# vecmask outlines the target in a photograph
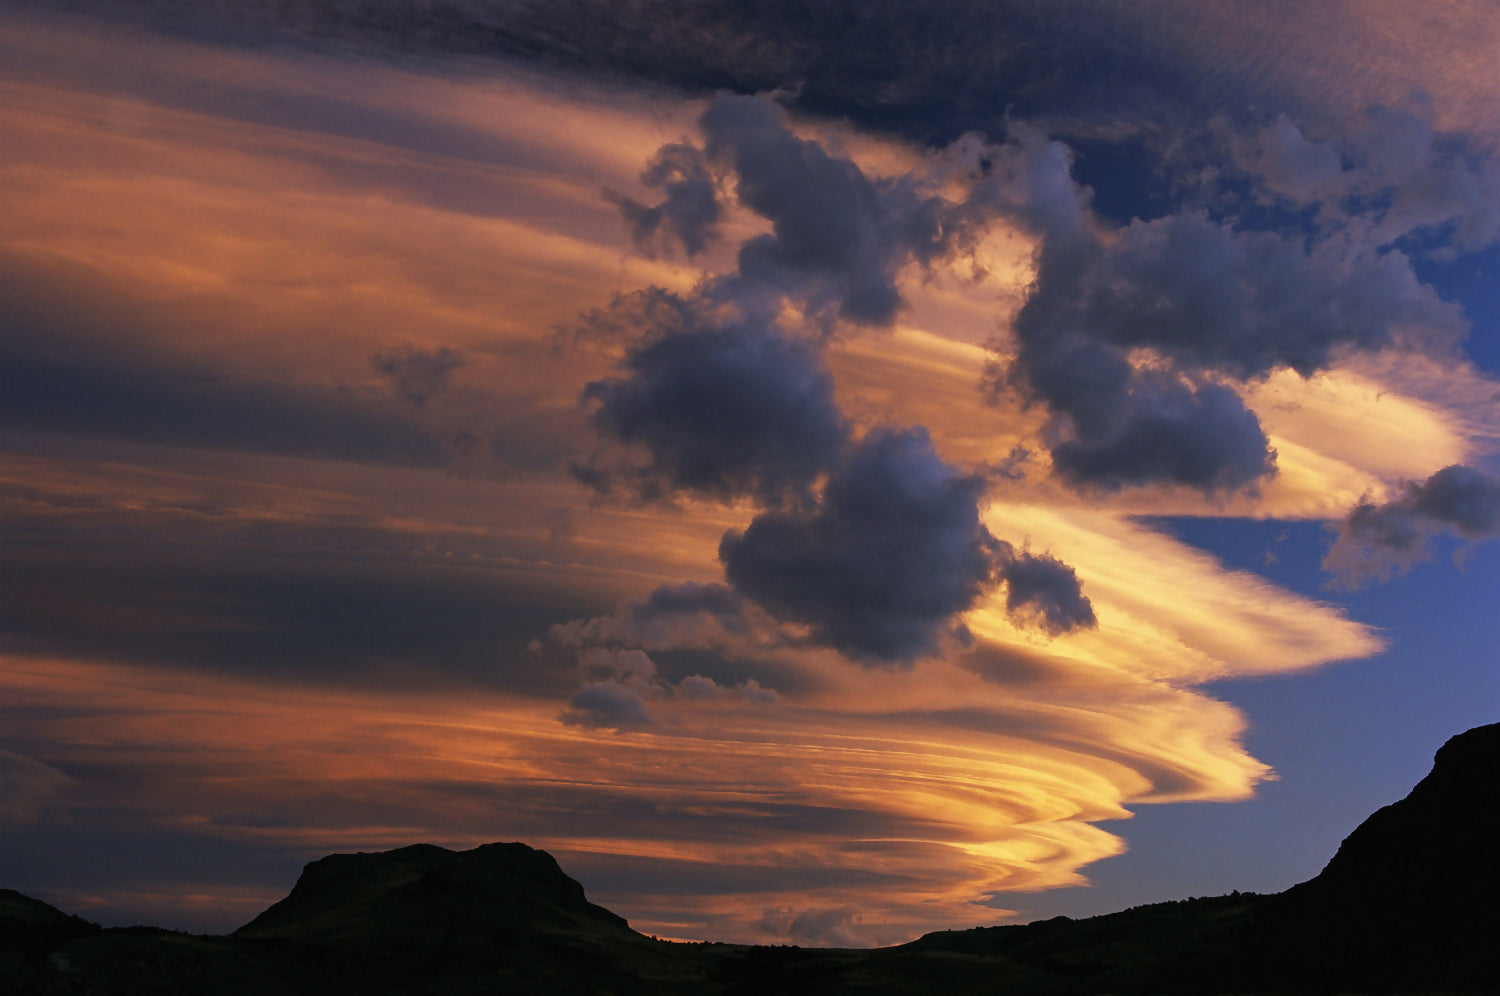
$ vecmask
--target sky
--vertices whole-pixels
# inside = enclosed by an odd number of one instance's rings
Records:
[[[1500,12],[1480,2],[702,3],[490,0],[10,3],[0,23],[0,883],[101,923],[226,932],[287,893],[303,863],[331,852],[520,840],[550,851],[595,900],[656,936],[761,943],[884,946],[940,929],[1091,914],[1193,895],[1278,891],[1315,874],[1355,824],[1414,785],[1448,736],[1498,718],[1500,442]]]

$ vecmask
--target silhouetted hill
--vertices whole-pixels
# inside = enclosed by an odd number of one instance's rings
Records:
[[[495,843],[461,853],[425,843],[381,853],[334,854],[306,865],[291,893],[233,934],[240,939],[281,939],[345,946],[377,945],[438,929],[458,939],[478,933],[493,936],[571,935],[637,937],[623,918],[587,901],[581,884],[565,875],[551,855],[519,843]]]
[[[1244,894],[1157,904],[1078,921],[1062,917],[1031,924],[933,933],[906,945],[873,951],[669,943],[642,936],[608,910],[593,904],[547,853],[519,844],[491,844],[461,853],[426,844],[381,853],[333,855],[308,864],[290,894],[228,937],[197,936],[149,928],[103,929],[15,892],[0,891],[0,993],[52,994],[297,993],[664,993],[723,994],[778,993],[1492,993],[1500,991],[1493,896],[1500,891],[1500,805],[1496,804],[1500,732],[1500,723],[1456,736],[1439,751],[1433,771],[1404,800],[1379,810],[1350,835],[1320,875],[1275,897]]]
[[[587,901],[582,886],[563,872],[551,855],[519,843],[495,843],[459,853],[425,843],[382,853],[336,854],[308,864],[290,894],[233,934],[235,940],[258,943],[265,952],[317,953],[323,961],[338,965],[341,977],[375,975],[388,990],[425,991],[435,980],[444,979],[443,991],[453,991],[463,978],[482,988],[502,979],[508,992],[609,992],[674,983],[680,974],[667,946],[632,931],[622,917]]]
[[[1375,991],[1431,986],[1500,992],[1500,782],[1500,723],[1455,735],[1437,753],[1433,770],[1405,798],[1374,813],[1348,837],[1320,875],[1281,894],[1268,907],[1252,942],[1268,981],[1291,978],[1322,982],[1329,987],[1352,984]]]

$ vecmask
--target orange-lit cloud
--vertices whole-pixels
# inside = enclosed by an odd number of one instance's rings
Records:
[[[1247,799],[1272,772],[1244,748],[1245,717],[1200,687],[1234,677],[1293,672],[1379,652],[1381,639],[1340,612],[1223,564],[1130,518],[1141,513],[1335,519],[1363,494],[1462,459],[1493,434],[1479,374],[1450,405],[1409,365],[1354,358],[1309,379],[1281,371],[1241,388],[1276,448],[1278,475],[1256,493],[1223,498],[1152,486],[1106,500],[1062,487],[1048,475],[1045,410],[983,396],[981,383],[1035,274],[1035,238],[996,220],[969,257],[897,274],[909,306],[891,328],[826,343],[837,402],[860,434],[879,426],[926,426],[942,459],[994,478],[984,522],[995,535],[1073,567],[1099,623],[1052,639],[1012,618],[997,587],[962,616],[973,638],[908,666],[864,666],[809,642],[794,624],[733,633],[705,624],[644,637],[614,624],[621,604],[668,584],[721,582],[720,538],[755,514],[748,505],[684,498],[671,507],[595,501],[567,472],[592,444],[580,392],[612,369],[621,347],[572,335],[584,313],[650,284],[686,294],[703,273],[732,269],[736,244],[767,225],[739,209],[706,259],[641,258],[603,188],[644,196],[637,172],[659,145],[695,137],[703,102],[640,99],[513,76],[455,80],[354,62],[217,50],[126,35],[98,43],[17,21],[4,24],[3,50],[26,55],[0,74],[0,272],[37,325],[24,345],[44,373],[90,357],[90,404],[43,412],[0,451],[0,515],[15,563],[35,572],[21,635],[0,666],[7,717],[0,824],[67,822],[276,853],[288,866],[329,851],[518,838],[547,849],[638,929],[676,937],[876,944],[1003,917],[1008,894],[1082,883],[1087,865],[1122,852],[1122,839],[1097,825],[1149,802]],[[48,898],[83,913],[183,909],[221,928],[248,917],[278,891],[228,875],[159,888],[54,886]],[[797,122],[881,175],[920,165],[943,178],[941,156]],[[446,629],[445,600],[467,594],[473,618],[506,598],[512,615],[468,644],[408,647]],[[580,723],[569,707],[591,681],[636,695],[649,722]],[[459,357],[414,400],[377,361],[440,351]],[[652,670],[590,672],[587,652],[641,652]],[[279,656],[299,626],[333,648],[288,662]],[[344,604],[358,585],[386,599],[370,610]],[[231,443],[178,423],[221,419]]]

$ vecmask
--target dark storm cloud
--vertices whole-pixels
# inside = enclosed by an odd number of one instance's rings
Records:
[[[429,348],[403,346],[380,351],[371,359],[375,369],[387,379],[397,396],[418,407],[425,407],[432,398],[448,389],[453,374],[468,362],[461,353],[447,347]]]
[[[269,40],[409,54],[517,57],[578,72],[655,81],[703,93],[725,90],[748,94],[786,88],[799,108],[942,145],[968,130],[993,130],[1002,115],[1075,117],[1119,129],[1127,111],[1139,115],[1161,105],[1218,104],[1228,83],[1208,87],[1125,6],[1081,0],[953,0],[938,7],[893,0],[729,0],[719,3],[637,0],[627,4],[597,0],[261,0],[246,3],[158,0],[121,6],[98,0],[50,0],[44,7],[94,11],[216,41],[259,43]]]
[[[791,337],[770,325],[716,315],[699,302],[658,294],[662,307],[650,311],[652,325],[637,330],[639,338],[620,363],[625,375],[590,383],[583,397],[595,405],[589,420],[600,436],[645,452],[643,463],[601,452],[574,472],[602,492],[622,485],[646,500],[661,499],[683,491],[725,501],[746,495],[768,505],[805,497],[817,477],[837,459],[847,437],[844,420],[833,399],[833,383],[815,343]]]
[[[1050,555],[1024,552],[1006,558],[999,570],[1006,584],[1006,608],[1011,617],[1018,621],[1033,621],[1050,635],[1055,636],[1074,629],[1097,627],[1097,621],[1090,600],[1082,594],[1081,584],[1073,568]]]
[[[1344,521],[1339,535],[1323,565],[1351,585],[1405,570],[1428,555],[1428,542],[1434,535],[1447,529],[1472,542],[1500,536],[1500,477],[1466,465],[1450,465],[1435,473],[1425,481],[1407,483],[1399,495],[1385,504],[1366,502],[1355,507]]]
[[[978,519],[983,480],[962,475],[937,456],[924,429],[871,431],[850,453],[845,464],[828,479],[819,507],[809,512],[768,512],[758,517],[743,531],[726,533],[719,552],[730,584],[782,620],[809,625],[814,639],[859,659],[905,663],[936,650],[943,636],[960,633],[951,618],[972,606],[994,581],[1002,547]]]
[[[889,326],[903,302],[896,286],[896,274],[911,261],[927,265],[952,253],[965,233],[961,218],[946,200],[921,196],[907,180],[878,181],[868,178],[853,161],[829,154],[817,141],[800,139],[788,129],[781,107],[766,98],[723,96],[712,104],[701,120],[708,156],[733,168],[739,202],[772,222],[773,232],[749,240],[739,249],[739,280],[748,284],[777,288],[817,310],[831,306],[840,318],[862,325]]]
[[[633,241],[642,252],[653,256],[663,240],[676,240],[690,257],[701,253],[716,235],[716,228],[723,214],[716,183],[700,150],[691,145],[673,143],[661,147],[641,174],[641,181],[648,187],[662,190],[666,198],[654,205],[645,205],[623,194],[607,190],[605,195],[616,203],[630,228]]]

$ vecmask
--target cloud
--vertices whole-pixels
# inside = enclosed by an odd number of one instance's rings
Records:
[[[399,346],[377,352],[372,359],[375,369],[387,379],[397,396],[419,408],[425,407],[431,399],[447,390],[454,373],[468,362],[461,352],[446,347],[428,348],[409,346]]]
[[[0,828],[14,828],[34,823],[43,817],[73,780],[62,772],[48,765],[9,751],[0,750]]]
[[[721,96],[706,110],[701,121],[708,156],[733,168],[739,202],[772,223],[773,232],[755,237],[740,246],[738,277],[720,290],[741,295],[765,287],[798,299],[802,306],[820,312],[830,306],[840,318],[859,325],[890,326],[903,303],[896,275],[910,262],[928,265],[958,249],[965,235],[964,216],[943,198],[922,195],[908,179],[872,181],[852,160],[832,155],[817,141],[798,138],[788,127],[783,109],[765,97]]]
[[[207,50],[148,60],[111,31],[118,52],[65,36],[58,49],[103,74],[129,54],[165,69],[182,98],[219,117],[151,108],[161,134],[110,140],[90,96],[50,104],[15,86],[5,124],[21,136],[1,218],[28,253],[94,261],[177,313],[172,337],[143,321],[112,329],[143,355],[199,357],[216,370],[295,376],[308,392],[363,392],[379,410],[417,426],[464,408],[473,385],[489,384],[514,416],[487,438],[539,456],[524,479],[460,486],[439,471],[378,467],[347,448],[322,461],[61,437],[7,437],[5,512],[7,573],[39,581],[0,609],[13,652],[0,665],[13,743],[39,744],[87,790],[90,817],[67,847],[117,883],[133,840],[203,868],[272,864],[280,888],[305,854],[434,840],[530,839],[618,885],[606,901],[656,933],[751,940],[767,908],[816,935],[854,909],[840,943],[888,943],[997,915],[975,897],[1082,883],[1081,868],[1124,848],[1099,822],[1143,801],[1244,798],[1269,771],[1243,749],[1244,717],[1192,686],[1248,673],[1288,673],[1379,649],[1367,629],[1073,496],[994,482],[1032,507],[988,508],[970,469],[1033,439],[1047,401],[1012,421],[978,407],[978,341],[993,320],[991,284],[961,288],[979,335],[926,322],[916,284],[948,294],[947,273],[917,273],[925,252],[959,244],[889,227],[985,211],[1094,253],[1146,235],[1100,224],[1060,142],[973,147],[971,183],[1000,175],[993,198],[931,202],[932,176],[899,190],[863,164],[868,136],[793,147],[851,198],[870,287],[892,286],[913,304],[886,335],[826,336],[858,274],[824,253],[803,270],[788,262],[803,234],[775,246],[771,287],[735,275],[690,294],[696,274],[662,260],[621,259],[619,212],[596,195],[602,183],[623,190],[674,122],[589,101],[586,88],[449,80],[348,64]],[[578,396],[584,381],[617,383],[619,411],[669,412],[666,389],[718,364],[752,380],[757,404],[794,373],[826,378],[825,359],[838,378],[804,395],[831,440],[803,465],[778,444],[735,464],[744,423],[716,433],[729,462],[693,481],[688,444],[654,426],[632,442],[595,427],[605,444],[630,452],[613,484],[640,497],[638,471],[662,494],[735,500],[736,507],[582,507],[557,457],[588,448]],[[865,667],[818,643],[819,620],[850,610],[813,598],[814,620],[772,616],[713,560],[726,528],[745,542],[757,514],[791,521],[794,544],[760,547],[757,578],[778,593],[809,549],[851,589],[852,561],[895,549],[867,581],[900,589],[907,648],[969,627],[975,649],[910,667]],[[1219,342],[1205,360],[1178,343],[1111,335],[1078,340],[1130,368],[1099,436],[1122,448],[1155,405],[1181,401],[1180,426],[1257,362]],[[652,298],[666,318],[614,313],[605,356],[549,354],[544,331],[622,287],[674,286]],[[422,414],[392,402],[369,357],[417,330],[413,350],[460,352],[470,366],[439,381]],[[903,109],[894,129],[922,122],[922,101],[950,90],[992,122],[1002,101],[934,54],[924,98],[895,75],[878,100]],[[429,26],[413,44],[490,44],[416,4],[382,23]],[[0,856],[7,868],[55,867],[49,824]],[[901,17],[897,4],[834,24],[878,36]],[[884,433],[892,469],[847,482]],[[952,582],[990,551],[977,601]],[[559,644],[527,655],[525,641],[562,619]],[[306,81],[358,71],[313,102]],[[863,524],[852,551],[829,547],[848,522]],[[977,50],[990,41],[955,23],[943,29]],[[929,116],[934,132],[955,126],[940,99]],[[1161,493],[1142,488],[1128,509],[1153,509]],[[806,91],[829,105],[831,70]],[[815,125],[777,125],[804,144]],[[654,239],[681,240],[664,213]],[[924,570],[939,604],[919,604]],[[628,362],[682,333],[638,369]],[[780,238],[770,214],[748,221]]]
[[[1075,434],[1052,446],[1053,468],[1063,479],[1078,487],[1116,490],[1127,486],[1161,482],[1184,485],[1210,493],[1241,490],[1274,472],[1275,455],[1257,418],[1234,391],[1217,384],[1195,385],[1179,377],[1131,372],[1109,387],[1121,400],[1093,423],[1074,419]],[[1096,408],[1108,395],[1080,399],[1080,407]]]
[[[1326,143],[1308,141],[1298,125],[1282,113],[1275,120],[1249,135],[1233,134],[1228,138],[1234,165],[1260,179],[1269,191],[1298,203],[1306,204],[1325,196],[1339,185],[1343,168],[1338,150]]]
[[[620,363],[625,375],[590,382],[582,397],[595,405],[589,419],[596,432],[610,440],[644,451],[644,459],[617,452],[598,453],[575,469],[575,475],[603,493],[623,486],[645,500],[660,500],[682,491],[723,501],[748,496],[768,505],[804,498],[818,476],[837,459],[848,432],[833,398],[833,383],[815,343],[793,337],[764,322],[715,313],[699,301],[658,291],[633,344]],[[619,308],[605,320],[618,319],[626,309]]]
[[[1500,477],[1469,466],[1457,464],[1441,469],[1422,482],[1407,482],[1396,497],[1382,504],[1366,501],[1355,507],[1344,520],[1336,541],[1324,560],[1324,567],[1350,586],[1369,580],[1382,579],[1406,570],[1429,555],[1428,542],[1436,534],[1447,529],[1470,541],[1480,541],[1500,535]]]
[[[1490,245],[1500,233],[1500,165],[1461,134],[1441,134],[1433,128],[1430,102],[1418,98],[1403,106],[1372,105],[1329,141],[1311,142],[1285,113],[1252,134],[1230,133],[1228,142],[1233,164],[1259,182],[1267,191],[1299,206],[1317,205],[1317,224],[1373,247],[1386,246],[1418,233],[1446,234],[1437,247],[1417,241],[1414,249],[1448,256]]]
[[[702,253],[716,236],[723,212],[716,183],[700,150],[693,145],[672,143],[661,147],[643,170],[640,179],[648,188],[661,188],[666,198],[655,205],[645,205],[623,194],[607,189],[606,196],[616,203],[629,228],[636,247],[648,255],[655,255],[658,247],[675,239],[690,258]]]
[[[773,231],[742,244],[736,272],[704,280],[689,298],[652,287],[587,317],[580,332],[587,341],[625,345],[619,376],[591,383],[584,392],[593,428],[610,443],[573,468],[575,476],[604,494],[623,486],[643,500],[664,500],[681,493],[727,501],[748,497],[766,509],[743,530],[724,534],[719,552],[730,586],[800,636],[865,661],[906,663],[936,652],[945,638],[966,638],[955,618],[999,581],[1002,562],[1014,567],[1017,615],[1054,634],[1095,622],[1074,576],[1046,572],[991,535],[978,518],[985,482],[940,460],[925,428],[876,428],[852,444],[822,353],[823,337],[782,328],[796,319],[764,309],[763,290],[797,307],[815,328],[828,305],[854,323],[885,324],[900,304],[895,275],[911,259],[926,265],[964,244],[992,207],[1006,198],[1045,221],[1058,213],[1039,202],[1055,195],[1077,208],[1084,200],[1045,143],[1015,150],[1014,190],[991,182],[959,202],[917,195],[917,180],[872,181],[857,165],[790,131],[783,110],[766,98],[719,97],[701,117],[708,156],[731,170],[740,202],[772,222]],[[949,154],[949,171],[978,167],[984,151],[969,141]],[[1025,154],[1039,150],[1043,163],[1028,171]]]
[[[769,914],[762,920],[762,927],[774,936],[787,936],[794,944],[820,946],[866,946],[866,938],[858,929],[863,919],[859,909],[847,906],[804,910],[793,914]]]
[[[898,3],[867,4],[854,8],[839,0],[783,0],[752,6],[640,0],[625,7],[599,0],[524,1],[498,9],[484,0],[417,0],[381,8],[380,17],[370,17],[359,4],[302,0],[257,6],[257,17],[169,0],[160,0],[113,16],[149,18],[155,25],[196,36],[242,41],[270,36],[326,45],[331,41],[383,51],[526,59],[607,78],[655,81],[701,94],[727,90],[749,94],[787,87],[799,109],[901,132],[920,141],[942,143],[971,128],[991,126],[1007,106],[1019,114],[1076,115],[1096,124],[1163,102],[1183,103],[1203,98],[1185,72],[1184,59],[1139,27],[1143,18],[1134,5],[1066,2],[1042,5],[1015,0],[953,0],[940,11]],[[99,0],[73,0],[85,6],[99,6]]]
[[[758,627],[756,609],[733,589],[721,584],[690,582],[659,586],[643,597],[628,600],[611,614],[554,626],[549,632],[549,638],[563,646],[579,648],[592,644],[639,646],[648,650],[683,646],[725,646],[728,642],[755,636]]]
[[[404,415],[386,405],[321,385],[282,382],[254,371],[226,369],[193,355],[151,348],[163,325],[161,313],[115,288],[91,269],[59,264],[37,264],[7,249],[0,256],[0,424],[10,431],[92,435],[106,438],[431,466],[442,461],[441,449]],[[170,325],[183,324],[173,315]]]
[[[1006,559],[1000,567],[1000,574],[1006,582],[1006,610],[1017,621],[1032,620],[1053,637],[1077,628],[1094,628],[1098,624],[1090,600],[1082,594],[1081,585],[1074,569],[1051,555],[1024,552]]]
[[[781,701],[781,695],[774,689],[765,687],[752,677],[741,685],[728,687],[719,684],[707,676],[693,674],[682,678],[674,687],[676,693],[686,699],[694,701],[722,701],[728,699],[739,699],[755,705],[775,705]]]
[[[1180,484],[1210,493],[1250,488],[1275,472],[1274,453],[1255,415],[1233,386],[1286,368],[1306,377],[1329,367],[1342,350],[1369,350],[1407,341],[1455,341],[1468,327],[1461,313],[1419,280],[1408,257],[1397,251],[1373,252],[1331,243],[1308,246],[1301,239],[1263,231],[1242,231],[1193,209],[1104,231],[1087,211],[1087,194],[1071,178],[1067,150],[1023,126],[994,156],[995,168],[985,182],[990,203],[1040,235],[1036,279],[1013,324],[1016,353],[989,379],[992,390],[1014,389],[1053,412],[1053,468],[1075,487],[1112,489],[1149,483]]]
[[[726,686],[703,674],[689,674],[674,682],[659,673],[654,661],[640,649],[587,645],[582,648],[578,658],[579,671],[599,678],[585,684],[570,700],[569,707],[558,718],[566,725],[622,730],[652,726],[657,722],[648,707],[648,702],[675,699],[692,703],[741,702],[754,706],[772,706],[780,701],[780,693],[752,678],[738,685]],[[580,634],[566,627],[553,627],[553,639],[571,642]]]
[[[963,634],[952,618],[972,605],[995,581],[1001,546],[978,519],[983,479],[964,476],[937,456],[925,429],[875,429],[857,444],[826,485],[819,505],[810,511],[769,512],[755,518],[745,530],[726,533],[719,548],[728,581],[779,619],[809,625],[813,638],[859,659],[903,663],[936,651],[943,636]]]
[[[1500,164],[1458,135],[1436,134],[1431,123],[1433,111],[1429,103],[1421,100],[1410,106],[1372,106],[1350,140],[1354,165],[1345,175],[1346,189],[1356,206],[1376,219],[1371,239],[1378,244],[1387,244],[1424,229],[1451,228],[1446,250],[1468,251],[1491,244],[1500,232]]]
[[[571,698],[570,708],[559,717],[568,725],[621,729],[651,725],[654,721],[640,692],[616,681],[595,681],[587,684]]]

